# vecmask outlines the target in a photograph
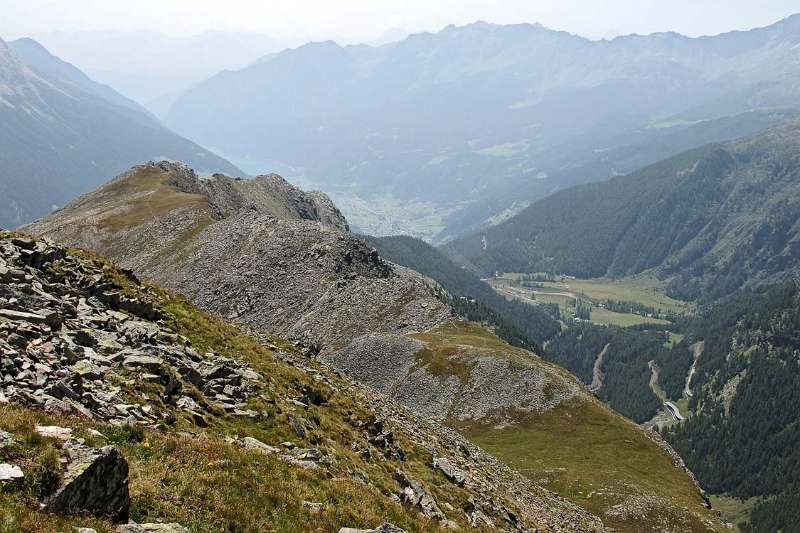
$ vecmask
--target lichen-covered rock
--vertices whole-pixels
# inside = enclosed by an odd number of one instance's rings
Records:
[[[401,502],[412,507],[418,507],[421,513],[428,518],[436,520],[446,520],[445,516],[428,490],[419,482],[410,478],[400,470],[395,473],[395,478],[401,486],[400,498]]]
[[[107,518],[116,521],[124,521],[128,519],[130,500],[128,481],[128,463],[115,447],[106,447],[97,449],[82,445],[75,441],[69,441],[66,446],[70,459],[60,487],[43,501],[43,508],[51,512],[65,514],[88,515]]]
[[[454,465],[446,458],[434,458],[432,463],[433,467],[441,471],[448,480],[459,486],[463,486],[467,477],[466,473]]]

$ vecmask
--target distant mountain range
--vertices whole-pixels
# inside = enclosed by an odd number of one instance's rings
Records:
[[[385,46],[340,46],[332,42],[315,43],[269,56],[241,70],[221,73],[178,97],[164,119],[174,129],[212,147],[251,170],[273,168],[305,184],[313,184],[329,192],[361,230],[373,232],[379,219],[402,222],[391,228],[440,241],[469,229],[503,220],[538,199],[573,184],[601,180],[701,144],[727,140],[771,124],[772,115],[747,112],[792,108],[800,103],[798,47],[800,43],[800,15],[765,28],[694,39],[671,33],[596,41],[534,25],[500,26],[484,23],[448,28],[436,34],[418,34]],[[687,146],[679,140],[683,132],[697,144]],[[738,116],[739,125],[715,121]],[[650,146],[642,156],[633,154],[645,144]],[[355,216],[366,204],[370,216]]]
[[[504,223],[447,244],[448,252],[482,273],[547,271],[585,277],[619,277],[654,270],[660,277],[671,279],[667,292],[681,299],[712,301],[735,291],[750,282],[779,282],[797,273],[800,265],[800,169],[797,164],[800,153],[800,122],[794,121],[751,138],[695,149],[604,183],[589,184],[565,190],[534,204]]]
[[[75,67],[54,56],[32,39],[21,39],[7,44],[0,40],[0,144],[3,148],[0,152],[0,226],[13,227],[41,216],[103,182],[108,177],[142,161],[169,158],[189,161],[203,172],[223,171],[235,175],[243,174],[237,167],[190,141],[171,132],[142,107],[107,86],[96,83]]]
[[[161,102],[224,70],[242,68],[268,53],[276,52],[293,44],[266,35],[213,31],[185,37],[174,37],[151,31],[107,31],[77,32],[59,31],[32,35],[33,38],[64,59],[76,65],[93,78],[112,87],[151,109],[158,109]]]

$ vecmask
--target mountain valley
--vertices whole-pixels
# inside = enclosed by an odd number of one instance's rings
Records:
[[[321,360],[411,408],[415,412],[468,433],[475,430],[488,439],[497,431],[528,427],[526,420],[540,417],[557,426],[566,419],[583,420],[578,426],[588,437],[597,421],[610,429],[603,446],[615,447],[622,439],[637,443],[628,456],[598,469],[594,451],[570,464],[585,495],[594,487],[606,492],[587,506],[605,523],[623,531],[641,530],[641,515],[656,530],[659,523],[689,524],[693,531],[714,531],[716,527],[695,484],[660,438],[612,413],[588,393],[571,375],[525,350],[510,346],[480,325],[458,321],[436,281],[386,261],[347,229],[347,222],[324,195],[302,192],[275,175],[240,181],[220,175],[201,181],[187,166],[163,162],[138,166],[44,219],[26,227],[25,231],[103,253],[143,276],[180,291],[202,308],[250,327],[275,331],[299,341]],[[672,480],[664,491],[635,477],[635,461],[646,463]],[[620,469],[632,475],[611,485],[608,475]],[[559,449],[556,432],[541,444]],[[563,496],[575,502],[577,493],[567,491]],[[538,480],[531,469],[529,479]],[[557,410],[562,416],[547,416]]]
[[[0,532],[159,533],[251,532],[407,533],[445,531],[676,533],[800,533],[800,14],[762,4],[732,4],[712,14],[708,3],[590,7],[593,0],[461,4],[440,10],[435,23],[421,6],[394,5],[374,19],[375,3],[246,2],[221,5],[75,2],[49,22],[50,10],[12,1],[0,32],[23,37],[0,43]],[[592,38],[521,21],[543,9],[555,27],[574,28],[577,18],[591,16]],[[303,35],[336,35],[339,42],[360,42],[394,26],[370,43],[304,42]],[[623,36],[607,19],[622,28],[683,30]]]
[[[185,92],[174,103],[164,119],[171,128],[217,150],[233,161],[276,169],[289,178],[328,192],[349,209],[348,218],[359,218],[359,229],[369,234],[392,227],[381,220],[401,220],[404,231],[427,240],[442,241],[508,217],[534,201],[572,185],[605,180],[694,147],[751,134],[783,120],[797,104],[795,47],[800,41],[800,18],[793,16],[768,27],[701,38],[665,33],[597,41],[531,24],[503,25],[484,23],[448,27],[437,33],[422,33],[377,48],[364,45],[342,47],[333,42],[313,43],[269,56],[241,70],[223,72]],[[373,223],[361,206],[374,210]],[[419,205],[418,210],[403,210],[403,205]]]

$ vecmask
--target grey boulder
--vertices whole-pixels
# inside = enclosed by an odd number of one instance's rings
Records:
[[[48,511],[61,514],[89,515],[111,519],[116,522],[127,521],[130,504],[128,481],[128,463],[115,447],[106,447],[99,449],[91,448],[70,440],[66,445],[70,455],[70,460],[61,485],[55,492],[44,500],[43,508]]]

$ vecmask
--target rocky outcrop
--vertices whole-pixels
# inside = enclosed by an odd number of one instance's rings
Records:
[[[245,402],[257,389],[258,375],[243,364],[211,353],[199,354],[187,340],[151,320],[161,315],[149,300],[128,296],[99,264],[69,256],[64,249],[42,241],[8,237],[0,239],[0,370],[0,394],[9,401],[36,407],[53,414],[75,414],[103,421],[152,424],[174,421],[177,413],[199,421],[215,409],[244,416],[258,416],[246,409]],[[132,404],[120,384],[127,382],[158,387],[163,395]]]
[[[464,471],[456,467],[446,458],[434,458],[432,464],[433,467],[441,471],[448,480],[459,486],[463,486],[465,482],[467,475]]]
[[[417,507],[424,516],[439,521],[444,520],[445,516],[432,496],[421,482],[409,478],[403,471],[396,471],[395,478],[402,488],[399,496],[401,501],[406,505],[413,507]]]
[[[315,221],[325,226],[349,232],[346,220],[327,195],[320,192],[307,193],[293,186],[276,174],[263,175],[250,180],[229,177],[221,174],[215,174],[212,179],[202,180],[197,177],[193,170],[181,164],[169,162],[162,162],[153,164],[159,169],[171,175],[167,182],[181,192],[205,196],[216,218],[220,220],[231,217],[242,211],[254,211],[281,219],[293,219]]]
[[[83,445],[76,441],[68,441],[65,446],[69,454],[69,463],[59,488],[43,502],[43,508],[50,512],[65,514],[91,515],[110,519],[115,522],[127,520],[130,504],[128,484],[128,463],[114,447],[96,449]]]
[[[30,233],[44,235],[67,244],[92,249],[147,278],[184,294],[199,306],[223,317],[265,328],[329,352],[347,345],[353,339],[369,333],[403,333],[426,330],[450,316],[450,309],[431,294],[428,281],[415,272],[388,263],[361,240],[347,231],[347,222],[329,198],[320,193],[304,193],[276,175],[263,176],[247,181],[218,175],[210,180],[200,180],[191,169],[179,164],[162,162],[136,167],[91,194],[82,197],[47,218],[24,228]]]

